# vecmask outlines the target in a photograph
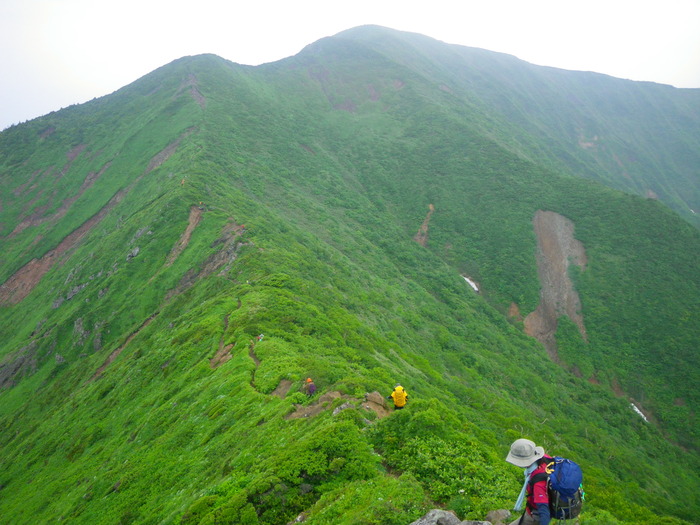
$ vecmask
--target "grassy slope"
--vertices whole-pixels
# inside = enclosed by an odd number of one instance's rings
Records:
[[[411,98],[382,78],[380,103],[370,95],[354,102],[355,112],[327,110],[357,93],[351,69],[332,69],[324,63],[275,65],[255,70],[233,66],[211,56],[179,61],[117,94],[127,100],[143,93],[143,107],[125,111],[122,132],[73,138],[86,112],[99,122],[121,109],[117,98],[75,108],[10,131],[29,141],[48,121],[56,125],[54,153],[42,149],[21,169],[5,169],[16,177],[56,163],[78,142],[87,141],[95,168],[113,160],[91,197],[75,205],[77,217],[60,222],[30,251],[20,237],[9,246],[12,257],[39,255],[135,179],[129,193],[20,306],[2,309],[2,327],[21,326],[20,330],[2,330],[8,353],[36,340],[38,370],[2,394],[2,456],[13,458],[3,473],[1,511],[19,524],[63,517],[86,523],[213,521],[283,523],[310,508],[310,523],[358,523],[358,511],[368,522],[407,523],[419,515],[433,499],[472,517],[512,502],[520,475],[501,461],[510,440],[525,434],[555,451],[580,458],[588,474],[589,523],[660,523],[655,514],[697,515],[697,509],[676,504],[691,501],[698,456],[669,446],[654,426],[646,425],[606,390],[546,365],[544,351],[468,288],[456,271],[459,264],[473,264],[497,299],[514,293],[486,263],[497,258],[485,245],[515,224],[521,250],[505,242],[493,248],[516,258],[526,277],[535,273],[523,254],[535,246],[529,224],[536,202],[515,210],[507,222],[483,218],[482,233],[463,231],[466,217],[434,218],[437,242],[474,239],[467,255],[434,253],[410,241],[431,203],[455,213],[470,194],[482,197],[512,188],[521,176],[537,180],[544,172],[473,133],[462,136],[475,160],[454,165],[429,151],[449,136],[449,111],[436,121],[447,130],[433,139],[419,112],[397,128],[400,117],[416,111]],[[295,390],[309,373],[323,391],[338,390],[359,399],[365,391],[385,391],[396,380],[405,381],[413,397],[411,409],[366,427],[361,409],[286,421],[297,394],[282,400],[270,395],[282,378],[293,380]],[[203,277],[207,259],[230,222],[247,225],[230,272]],[[207,210],[187,249],[170,268],[164,262],[185,227],[190,206],[203,200]],[[196,129],[161,167],[140,178],[151,159],[193,125]],[[204,110],[189,96],[172,98],[191,71],[207,104]],[[97,381],[89,381],[106,357],[154,314]],[[214,370],[208,364],[219,347],[232,344],[231,360]],[[202,277],[173,297],[166,293],[200,269]],[[55,310],[50,304],[77,284],[88,284]],[[266,336],[255,348],[259,367],[249,358],[249,341],[260,332]],[[660,465],[647,480],[637,477],[652,456]],[[593,197],[617,207],[608,193],[582,185]],[[530,284],[519,291],[525,304],[537,300]],[[487,212],[487,202],[476,198],[468,209]],[[126,262],[126,254],[137,245],[140,255]],[[407,75],[407,88],[425,89]],[[283,78],[284,91],[269,79]],[[392,107],[391,112],[375,110],[382,103]],[[344,79],[328,83],[328,72]],[[549,184],[559,180],[544,170]],[[449,142],[446,151],[464,150]],[[649,218],[662,217],[652,206]]]

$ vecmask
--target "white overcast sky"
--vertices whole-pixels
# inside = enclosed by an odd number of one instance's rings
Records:
[[[650,81],[682,87],[700,88],[700,0],[353,0],[118,0],[0,0],[0,129],[78,103],[110,93],[178,57],[211,52],[236,63],[255,65],[278,60],[298,53],[307,44],[355,26],[373,24],[418,33],[450,43],[508,53],[532,63],[567,69],[593,71],[627,79]]]

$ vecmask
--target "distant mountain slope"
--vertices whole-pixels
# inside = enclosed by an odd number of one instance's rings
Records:
[[[0,133],[0,420],[0,515],[12,523],[288,523],[304,513],[308,524],[410,523],[433,505],[453,509],[463,518],[483,519],[488,510],[513,506],[523,475],[503,461],[510,442],[523,435],[581,463],[586,473],[587,506],[584,516],[589,525],[692,523],[698,514],[698,342],[700,232],[662,204],[603,186],[610,174],[547,126],[572,126],[569,114],[531,116],[535,132],[503,108],[506,102],[526,106],[503,81],[504,99],[487,100],[501,60],[518,65],[514,58],[480,52],[489,75],[464,65],[469,51],[414,35],[372,27],[355,29],[311,45],[296,57],[258,67],[239,66],[212,55],[180,58],[107,97],[57,112]],[[409,389],[409,407],[396,413],[381,404],[397,381]],[[542,343],[530,336],[533,311],[551,331]],[[300,391],[308,376],[320,389],[311,400]],[[690,145],[699,139],[691,127],[684,130]],[[603,96],[581,85],[580,96]],[[629,403],[648,414],[646,423]]]
[[[463,103],[481,108],[491,121],[482,130],[498,135],[500,140],[517,141],[509,146],[539,163],[547,160],[557,170],[597,180],[611,187],[649,198],[659,199],[696,226],[700,225],[700,124],[700,89],[678,89],[665,85],[628,81],[593,73],[568,71],[532,65],[508,55],[472,48],[445,44],[420,35],[391,31],[375,26],[365,26],[343,32],[332,38],[350,40],[372,48],[393,61],[399,62],[449,91]]]

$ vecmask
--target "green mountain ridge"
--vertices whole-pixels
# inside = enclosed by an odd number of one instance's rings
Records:
[[[288,523],[304,512],[308,523],[410,523],[434,505],[453,509],[463,518],[482,519],[488,510],[513,506],[522,474],[503,461],[510,443],[523,435],[584,466],[587,502],[581,523],[691,523],[697,521],[698,453],[699,231],[691,209],[698,207],[699,90],[684,90],[533,66],[503,55],[443,44],[422,36],[363,26],[312,44],[295,57],[257,67],[241,66],[209,54],[177,60],[108,96],[0,132],[0,327],[0,412],[3,467],[0,477],[0,515],[9,523]],[[553,318],[558,364],[552,363],[541,343],[526,334],[526,319],[542,301],[534,223],[539,209],[567,219],[585,252],[586,264],[568,268],[585,326],[585,339],[574,321],[560,312]],[[409,407],[388,415],[377,404],[399,380],[410,391]],[[308,400],[299,390],[309,375],[318,384],[319,394]],[[651,420],[647,423],[629,407],[632,401]],[[479,283],[474,293],[463,275]],[[659,200],[639,198],[652,190]]]

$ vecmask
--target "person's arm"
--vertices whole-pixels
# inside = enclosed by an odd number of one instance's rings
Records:
[[[549,506],[549,498],[547,490],[547,481],[545,480],[535,482],[533,487],[534,497],[534,504],[536,505],[539,516],[539,525],[550,525],[551,517]]]
[[[539,525],[549,525],[551,520],[549,505],[541,503],[537,505],[539,517]]]

